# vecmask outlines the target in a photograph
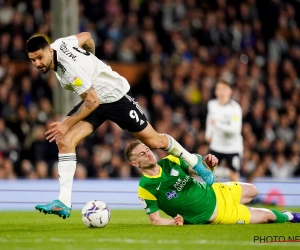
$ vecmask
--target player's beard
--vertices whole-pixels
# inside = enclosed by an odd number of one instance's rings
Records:
[[[157,164],[156,163],[154,164],[150,164],[141,168],[150,170],[151,169],[155,169],[155,168]]]
[[[52,63],[52,59],[50,58],[49,62],[45,65],[44,64],[42,68],[46,67],[45,68],[45,70],[43,71],[39,71],[43,74],[49,73],[48,72],[50,69]]]

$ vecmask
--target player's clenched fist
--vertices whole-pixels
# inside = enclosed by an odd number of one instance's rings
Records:
[[[174,217],[175,224],[178,225],[183,225],[184,221],[183,217],[181,215],[177,214],[178,215]]]
[[[218,163],[218,158],[211,154],[209,154],[205,157],[205,161],[208,166],[213,170],[215,166],[216,167]]]

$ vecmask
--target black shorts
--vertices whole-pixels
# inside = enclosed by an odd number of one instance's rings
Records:
[[[235,172],[239,172],[241,168],[241,155],[240,157],[239,153],[235,153],[229,154],[225,153],[221,153],[211,150],[209,150],[209,153],[214,155],[218,158],[219,162],[219,163],[224,159],[225,159],[227,164],[228,168]]]
[[[139,106],[137,102],[136,103],[130,92],[126,93],[121,99],[115,102],[103,104],[100,104],[98,108],[85,118],[83,120],[88,122],[93,125],[94,132],[101,124],[107,120],[109,120],[115,123],[119,126],[124,130],[126,129],[130,132],[139,132],[146,128],[147,124],[147,119]],[[74,107],[66,116],[70,116],[76,112],[82,104],[84,102],[82,101]]]

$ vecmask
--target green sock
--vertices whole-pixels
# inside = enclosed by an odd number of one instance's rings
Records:
[[[275,219],[274,223],[284,223],[288,221],[288,215],[285,214],[277,211],[275,210],[271,210],[275,215],[276,217],[276,221]]]

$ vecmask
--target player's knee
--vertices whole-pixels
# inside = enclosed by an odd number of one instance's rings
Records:
[[[272,222],[276,220],[276,216],[272,211],[267,211],[266,214],[265,218],[266,216],[266,221],[264,222]]]
[[[76,145],[74,145],[74,143],[71,137],[67,135],[65,135],[57,145],[60,152],[68,152],[73,149]]]
[[[157,149],[166,148],[167,146],[164,147],[165,142],[164,141],[164,136],[157,134],[151,137],[146,139],[143,143],[149,147],[149,148],[153,149]]]
[[[253,197],[257,196],[258,192],[258,191],[257,187],[253,184],[250,184],[251,190],[251,196]]]
[[[150,138],[152,139],[148,139],[144,141],[144,144],[147,146],[152,149],[157,149],[161,148],[159,146],[159,144],[155,138]]]

